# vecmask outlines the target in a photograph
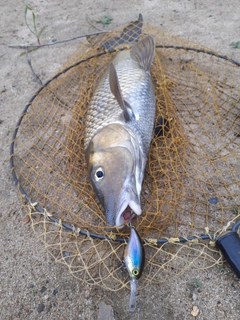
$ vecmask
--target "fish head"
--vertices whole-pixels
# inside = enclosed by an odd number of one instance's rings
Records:
[[[104,209],[107,223],[113,226],[116,226],[122,228],[125,222],[129,221],[133,216],[141,214],[139,183],[135,173],[139,171],[138,167],[139,165],[137,161],[127,131],[122,128],[121,125],[109,125],[95,135],[89,145],[87,152],[87,160],[90,179],[97,195]]]

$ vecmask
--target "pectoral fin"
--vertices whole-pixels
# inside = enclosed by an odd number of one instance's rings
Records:
[[[131,58],[135,61],[147,72],[149,71],[154,57],[154,53],[155,49],[154,39],[152,36],[148,35],[142,39],[136,44],[131,48],[130,52]]]
[[[109,80],[110,88],[112,93],[116,99],[119,105],[123,111],[124,117],[126,121],[130,121],[133,117],[134,115],[132,109],[132,108],[128,102],[124,100],[122,94],[115,67],[114,66],[112,62],[111,61],[109,68]]]

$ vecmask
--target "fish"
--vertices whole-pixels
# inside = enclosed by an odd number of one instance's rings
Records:
[[[138,280],[141,275],[143,269],[144,263],[144,252],[141,239],[135,228],[132,225],[129,240],[125,249],[124,254],[124,263],[130,277],[130,289],[131,289],[129,305],[129,309],[132,313],[135,309],[136,305],[137,290],[138,284]]]
[[[118,52],[110,63],[107,70],[101,78],[88,107],[84,139],[84,147],[89,177],[96,193],[104,210],[107,224],[121,228],[133,217],[142,213],[140,199],[143,177],[149,149],[153,134],[153,129],[156,110],[156,101],[154,93],[154,88],[150,73],[150,68],[153,61],[155,50],[154,38],[149,35],[141,39],[129,49]]]

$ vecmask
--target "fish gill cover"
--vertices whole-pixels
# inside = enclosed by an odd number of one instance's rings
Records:
[[[188,268],[205,268],[221,263],[222,259],[212,240],[204,243],[199,239],[200,234],[220,235],[232,221],[239,219],[240,197],[240,90],[237,81],[240,77],[239,64],[197,44],[143,23],[140,15],[139,20],[123,28],[88,39],[71,56],[58,74],[42,87],[26,107],[17,125],[11,147],[11,166],[14,179],[18,186],[20,199],[36,234],[56,261],[66,264],[73,276],[89,284],[99,285],[110,290],[118,290],[129,285],[129,277],[122,264],[129,228],[114,231],[109,229],[102,209],[93,190],[88,177],[83,147],[86,114],[93,93],[116,51],[130,48],[132,44],[147,35],[154,36],[156,49],[155,56],[150,72],[154,84],[157,103],[156,125],[158,133],[154,137],[150,147],[141,196],[143,214],[132,221],[144,243],[145,259],[145,269],[139,282],[140,288],[152,282],[159,283],[163,282],[170,276],[177,276]],[[189,236],[197,237],[184,245],[178,241],[180,237],[185,238]],[[158,239],[167,239],[164,244],[157,245]]]

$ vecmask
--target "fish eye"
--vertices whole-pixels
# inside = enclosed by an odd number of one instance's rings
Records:
[[[94,178],[97,182],[98,181],[102,179],[103,179],[104,175],[104,172],[102,167],[100,167],[95,171]]]
[[[139,272],[137,269],[133,269],[132,272],[134,276],[138,276]]]

